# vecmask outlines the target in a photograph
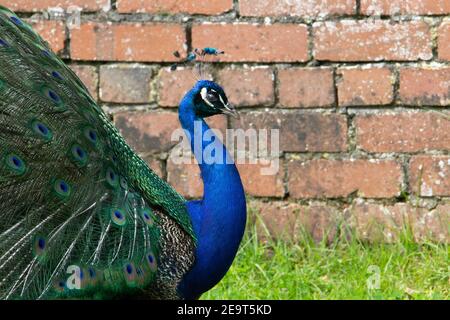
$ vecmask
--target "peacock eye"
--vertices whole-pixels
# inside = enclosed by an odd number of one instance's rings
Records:
[[[208,101],[213,102],[219,101],[218,100],[218,99],[217,95],[212,93],[208,93],[207,96]]]

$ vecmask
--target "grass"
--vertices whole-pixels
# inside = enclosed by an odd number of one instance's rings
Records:
[[[450,299],[448,246],[444,244],[426,243],[417,244],[407,234],[394,244],[379,243],[371,244],[360,242],[353,235],[350,239],[340,240],[330,244],[315,243],[305,234],[295,243],[279,240],[261,240],[255,226],[253,230],[247,231],[234,263],[225,277],[217,286],[203,295],[200,299],[357,299]],[[377,285],[377,270],[379,274],[379,288],[368,289],[368,282]]]

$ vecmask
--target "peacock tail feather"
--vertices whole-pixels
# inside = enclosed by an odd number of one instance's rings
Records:
[[[168,285],[172,291],[183,274],[193,262],[193,249],[196,241],[183,198],[155,174],[140,157],[133,152],[75,74],[51,51],[47,43],[26,23],[9,10],[0,6],[0,299],[84,298],[102,298],[119,295],[142,294],[152,297],[174,296],[176,293],[162,293]]]

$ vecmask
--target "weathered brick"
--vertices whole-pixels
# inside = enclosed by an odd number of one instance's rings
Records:
[[[201,48],[210,46],[219,48],[225,51],[225,54],[220,56],[220,61],[233,61],[237,62],[241,61],[270,62],[291,62],[304,61],[308,60],[308,34],[306,25],[300,24],[274,24],[270,25],[242,23],[226,24],[206,24],[194,25],[192,28],[192,42],[194,48]]]
[[[181,100],[186,93],[195,85],[196,81],[195,75],[196,71],[191,68],[179,68],[175,71],[170,71],[169,68],[162,68],[159,73],[158,80],[158,87],[159,105],[166,107],[174,107],[178,106]],[[206,79],[211,79],[211,74],[205,74],[203,78]]]
[[[274,76],[273,72],[270,68],[262,67],[260,68],[227,68],[220,71],[218,81],[224,89],[230,102],[231,103],[236,106],[268,106],[274,103]]]
[[[237,165],[244,187],[245,192],[250,195],[258,197],[282,197],[284,193],[283,183],[282,179],[283,175],[282,168],[276,175],[261,175],[261,169],[268,166],[261,162],[254,164],[246,163]],[[186,164],[180,164],[175,161],[172,154],[168,161],[167,167],[169,183],[180,193],[189,198],[200,198],[203,194],[203,184],[197,162],[192,157],[192,163]]]
[[[273,74],[271,70],[267,68],[243,69],[234,69],[228,68],[219,72],[219,78],[217,81],[224,89],[231,103],[240,106],[265,105],[270,105],[273,101],[274,97],[273,78]],[[178,106],[184,94],[193,87],[196,81],[192,68],[179,68],[175,71],[171,71],[167,68],[162,68],[159,74],[158,88],[159,96],[159,105],[164,106]],[[210,74],[205,74],[203,78],[213,79]]]
[[[288,189],[291,196],[295,198],[331,198],[346,197],[355,192],[361,197],[372,198],[387,198],[399,195],[402,181],[402,175],[401,166],[394,161],[378,160],[333,160],[317,159],[319,160],[301,161],[291,161],[288,165]]]
[[[279,70],[278,74],[279,82],[279,96],[280,104],[284,107],[289,107],[294,108],[299,107],[303,108],[318,107],[331,107],[335,102],[333,71],[331,68],[289,68]]]
[[[240,14],[244,16],[290,16],[313,17],[323,17],[333,15],[353,14],[356,9],[356,4],[354,0],[313,0],[301,1],[279,0],[240,0],[239,3]]]
[[[337,71],[341,78],[337,83],[338,91],[339,106],[383,105],[393,102],[393,86],[394,80],[392,72],[387,68],[342,68]]]
[[[441,24],[441,25],[438,30],[438,56],[440,60],[450,61],[450,21],[446,21]]]
[[[399,94],[402,103],[412,105],[439,105],[446,106],[450,105],[450,67],[441,67],[439,68],[404,68],[400,70],[400,85]]]
[[[114,115],[114,121],[120,132],[127,142],[129,144],[138,152],[144,155],[166,151],[175,145],[179,141],[171,141],[171,137],[174,130],[180,127],[177,114],[172,112],[149,112],[145,113],[137,112],[124,112]]]
[[[213,1],[205,0],[187,1],[165,0],[118,0],[117,5],[118,11],[123,13],[134,12],[143,12],[163,14],[171,13],[169,14],[183,13],[194,14],[215,15],[227,12],[233,8],[233,0],[217,0]]]
[[[450,196],[450,156],[429,156],[421,155],[419,156],[414,156],[410,161],[409,169],[410,185],[411,190],[416,194],[426,197],[441,196]]]
[[[178,59],[173,56],[173,52],[177,50],[181,53],[185,52],[184,45],[186,41],[185,31],[182,25],[167,23],[161,23],[141,24],[143,23],[105,24],[89,22],[81,24],[80,28],[71,29],[71,58],[77,60],[127,61],[145,62],[150,61],[175,61]]]
[[[49,10],[47,9],[57,7],[61,8],[66,9],[70,7],[78,7],[85,11],[90,12],[102,10],[109,10],[110,6],[110,0],[41,0],[37,1],[23,0],[0,0],[0,5],[6,6],[10,9],[19,12],[31,12]]]
[[[160,159],[153,157],[149,156],[151,157],[145,157],[143,158],[147,163],[152,170],[161,178],[164,178],[164,174],[162,162]]]
[[[295,241],[302,238],[305,232],[311,235],[314,240],[318,242],[324,239],[330,242],[338,236],[338,228],[343,219],[341,213],[336,209],[330,206],[319,204],[315,204],[308,206],[295,203],[278,201],[263,202],[259,201],[251,201],[247,208],[256,214],[256,226],[261,231],[257,234],[264,238],[267,236],[283,239],[291,241]]]
[[[433,15],[446,14],[450,13],[450,2],[447,0],[361,0],[361,13],[368,15],[386,15],[409,14],[415,14],[424,15],[431,14]]]
[[[177,191],[187,198],[200,198],[203,194],[203,186],[197,162],[190,151],[190,146],[185,146],[188,148],[187,153],[188,163],[184,163],[184,158],[180,158],[180,156],[187,156],[182,152],[186,151],[182,148],[182,144],[178,144],[171,152],[167,161],[167,180]],[[206,121],[210,127],[217,133],[218,131],[224,138],[227,125],[226,117],[217,116],[208,118],[207,117]]]
[[[431,36],[429,25],[422,21],[395,22],[381,20],[369,21],[344,20],[339,22],[330,21],[324,22],[318,22],[313,25],[314,33],[314,55],[317,60],[344,61],[372,61],[393,60],[404,61],[427,60],[432,58]]]
[[[85,65],[79,65],[73,64],[69,66],[77,75],[85,86],[86,86],[94,100],[98,100],[97,88],[98,90],[98,76],[97,69],[95,66]]]
[[[32,26],[35,31],[38,32],[41,37],[50,44],[51,49],[56,53],[61,53],[65,46],[64,44],[66,36],[65,33],[65,27],[63,21],[45,20],[27,20]]]
[[[105,102],[128,103],[146,103],[150,102],[151,86],[150,84],[152,76],[152,68],[145,65],[133,64],[131,65],[127,64],[125,65],[102,65],[100,68],[100,99]]]
[[[239,128],[245,130],[252,129],[256,130],[263,129],[272,129],[279,130],[279,135],[280,139],[279,144],[280,151],[295,152],[334,152],[345,151],[347,148],[347,124],[345,116],[335,114],[307,113],[306,114],[289,112],[263,113],[259,112],[250,112],[242,115],[241,119],[232,119],[232,124],[233,128]]]
[[[188,199],[201,198],[203,194],[203,183],[201,177],[200,170],[194,158],[192,158],[191,163],[187,164],[186,163],[180,164],[178,162],[174,161],[171,154],[167,161],[167,179],[168,183],[174,187],[177,192],[178,192]]]
[[[449,242],[448,228],[450,213],[450,205],[440,205],[435,209],[430,211],[424,208],[414,207],[405,203],[398,203],[394,205],[387,205],[367,203],[360,200],[357,200],[352,207],[346,210],[350,224],[355,230],[358,238],[377,242],[381,241],[390,242],[395,242],[409,229],[416,241],[432,240],[442,242]]]
[[[283,176],[284,176],[282,161],[280,159],[279,170],[274,174],[268,175],[264,175],[261,170],[270,166],[264,162],[260,161],[254,164],[248,162],[237,165],[244,187],[245,192],[250,195],[260,197],[280,197],[284,196]]]
[[[426,150],[450,150],[450,120],[446,117],[440,114],[432,112],[415,112],[413,113],[385,114],[379,114],[357,115],[356,120],[357,142],[360,148],[370,152],[414,152]]]

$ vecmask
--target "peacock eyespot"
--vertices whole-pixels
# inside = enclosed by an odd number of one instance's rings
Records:
[[[126,267],[126,270],[128,274],[132,274],[133,272],[133,268],[129,263]]]
[[[57,110],[61,111],[65,111],[67,109],[66,108],[60,96],[53,90],[49,88],[44,86],[42,89],[42,91],[45,97],[54,103],[55,106]]]
[[[126,217],[124,213],[121,209],[112,209],[110,214],[112,222],[118,226],[124,226],[126,223]]]
[[[61,199],[65,199],[70,196],[71,192],[71,187],[66,181],[61,179],[56,179],[53,185],[53,189],[57,196],[61,198]]]
[[[21,175],[25,173],[26,169],[26,165],[24,161],[17,155],[13,154],[9,154],[6,158],[6,163],[9,169],[14,173],[18,175]]]
[[[41,258],[45,255],[47,247],[47,241],[45,237],[39,235],[35,237],[34,236],[33,245],[33,252],[36,257],[40,257]]]
[[[95,270],[93,270],[95,269],[91,267],[89,269],[88,268],[89,276],[91,279],[95,278],[96,274]]]
[[[56,102],[60,102],[61,99],[60,98],[54,91],[49,90],[48,92],[48,96],[54,101]]]
[[[151,271],[155,271],[157,270],[157,266],[156,259],[153,253],[154,252],[149,252],[148,254],[147,252],[145,259],[147,263],[147,265],[150,269]]]
[[[128,285],[133,286],[137,285],[136,281],[137,277],[137,270],[133,263],[129,262],[131,263],[126,263],[123,268],[124,276],[128,283]]]
[[[80,166],[84,166],[87,163],[88,159],[88,155],[86,151],[79,145],[78,144],[74,144],[71,148],[71,157],[74,162],[78,165]]]
[[[48,127],[48,126],[41,122],[37,120],[36,120],[32,122],[32,129],[38,136],[46,141],[50,141],[51,140],[53,136],[52,132]]]
[[[85,128],[84,131],[84,136],[93,146],[97,146],[98,140],[98,136],[96,131],[91,128]]]
[[[115,171],[111,168],[110,167],[106,169],[106,172],[105,177],[107,185],[113,188],[117,188],[119,184],[119,178]]]
[[[153,216],[151,209],[147,208],[141,211],[141,214],[144,221],[148,226],[152,226],[154,225],[154,221]]]
[[[128,189],[128,185],[127,180],[123,177],[121,176],[119,180],[120,180],[120,185],[122,189],[126,190]]]
[[[43,250],[45,247],[45,240],[41,238],[42,239],[39,239],[38,243],[38,247]]]
[[[42,50],[41,51],[41,52],[45,57],[50,58],[51,58],[51,55],[49,51],[44,49]]]
[[[56,71],[52,71],[52,76],[57,79],[62,81],[63,80],[64,80],[60,73]]]
[[[13,23],[19,26],[22,26],[23,24],[23,23],[18,17],[12,16],[11,15],[10,19]]]
[[[0,46],[4,47],[8,47],[9,46],[7,42],[5,40],[1,39],[0,40]]]

